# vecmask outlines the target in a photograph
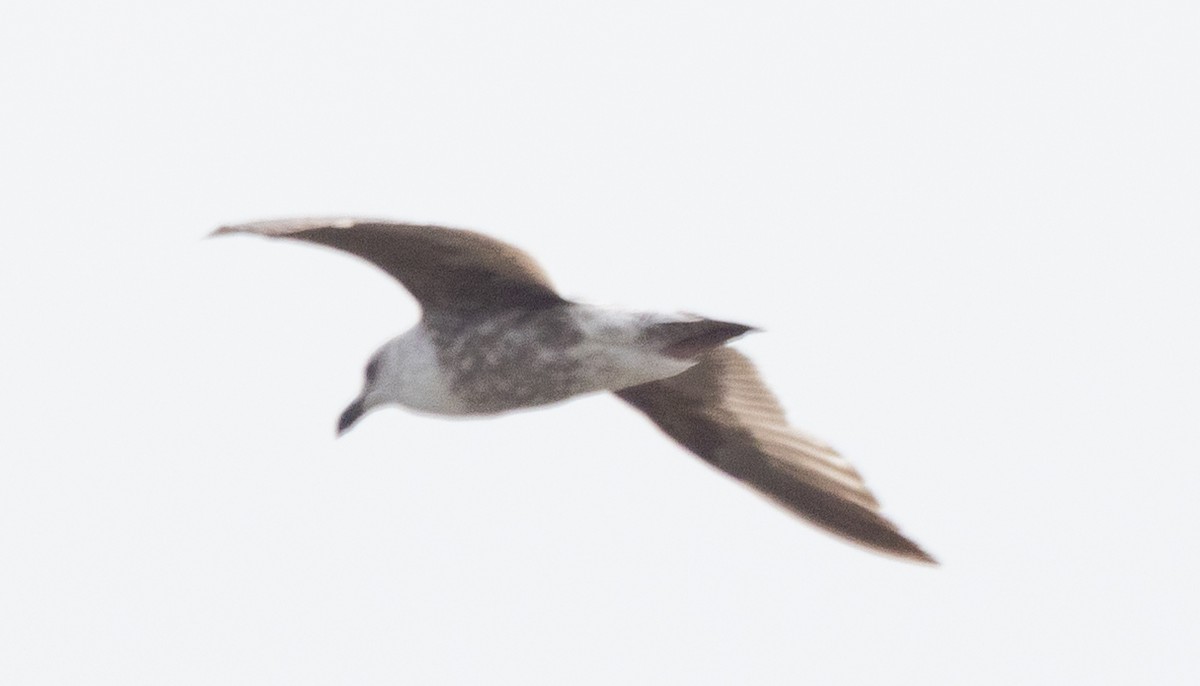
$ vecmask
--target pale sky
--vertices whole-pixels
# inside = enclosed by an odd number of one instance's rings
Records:
[[[0,172],[6,240],[0,254],[0,351],[0,684],[1190,684],[1200,682],[1200,496],[1200,5],[1193,2],[767,3],[608,2],[98,3],[14,1],[0,20]],[[462,422],[381,410],[335,441],[333,427],[374,347],[413,324],[418,311],[406,292],[367,264],[325,249],[242,237],[202,240],[218,224],[302,214],[376,216],[478,229],[528,249],[569,297],[638,308],[693,311],[764,328],[736,345],[755,359],[797,426],[832,443],[861,469],[891,518],[944,563],[936,570],[876,556],[816,531],[704,465],[619,402],[603,395],[493,419]]]

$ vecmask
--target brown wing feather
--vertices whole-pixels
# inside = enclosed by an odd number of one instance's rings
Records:
[[[335,219],[286,219],[222,227],[213,234],[246,233],[308,241],[340,249],[370,261],[401,282],[427,310],[461,310],[502,309],[511,307],[542,308],[564,303],[543,271],[530,256],[513,246],[475,232],[434,226],[413,225],[377,220]]]
[[[879,505],[856,470],[832,448],[789,427],[778,401],[765,386],[750,360],[731,348],[719,348],[707,353],[701,363],[677,376],[617,391],[618,396],[644,413],[666,433],[713,466],[742,481],[798,515],[838,535],[886,554],[934,564],[935,560],[901,533],[894,524],[879,514]]]

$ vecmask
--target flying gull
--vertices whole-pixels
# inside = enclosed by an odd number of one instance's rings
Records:
[[[725,344],[754,329],[750,326],[688,315],[620,311],[572,302],[560,296],[534,259],[513,246],[473,231],[363,219],[317,219],[306,218],[249,223],[219,228],[213,235],[244,233],[312,242],[349,252],[374,264],[401,282],[419,302],[423,314],[415,327],[382,345],[366,365],[363,391],[340,416],[337,433],[342,434],[372,408],[394,403],[419,412],[455,416],[486,415],[550,404],[582,394],[609,391],[643,413],[665,433],[712,466],[741,481],[793,513],[837,535],[879,552],[929,564],[936,561],[879,513],[879,504],[855,468],[831,447],[789,426],[781,406],[765,385],[750,360]]]

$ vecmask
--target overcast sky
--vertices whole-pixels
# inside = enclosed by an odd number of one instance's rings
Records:
[[[0,20],[0,291],[0,323],[0,682],[8,684],[1190,684],[1199,681],[1200,559],[1200,6],[1193,2],[748,2],[310,2],[103,3],[15,1]],[[529,250],[569,297],[639,308],[693,311],[764,328],[736,345],[754,358],[798,426],[834,444],[859,467],[895,522],[944,563],[933,569],[876,556],[816,531],[701,463],[620,402],[603,395],[494,419],[460,422],[381,410],[335,441],[335,418],[358,391],[366,357],[418,316],[412,298],[380,272],[335,251],[244,237],[203,240],[220,223],[305,214],[377,216],[479,229]]]

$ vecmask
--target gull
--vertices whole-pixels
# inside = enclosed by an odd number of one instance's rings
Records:
[[[790,426],[779,403],[748,358],[726,344],[755,329],[750,326],[691,315],[625,311],[574,302],[559,295],[544,272],[528,254],[513,246],[474,231],[380,220],[296,218],[222,226],[212,235],[249,234],[311,242],[341,250],[369,261],[399,281],[417,300],[423,313],[415,327],[383,344],[366,365],[362,392],[339,417],[337,431],[340,436],[372,409],[393,403],[420,413],[455,416],[483,416],[551,404],[584,394],[608,391],[643,413],[666,434],[713,467],[738,480],[794,514],[850,542],[902,559],[932,564],[937,562],[880,513],[880,506],[856,469],[832,447]]]

